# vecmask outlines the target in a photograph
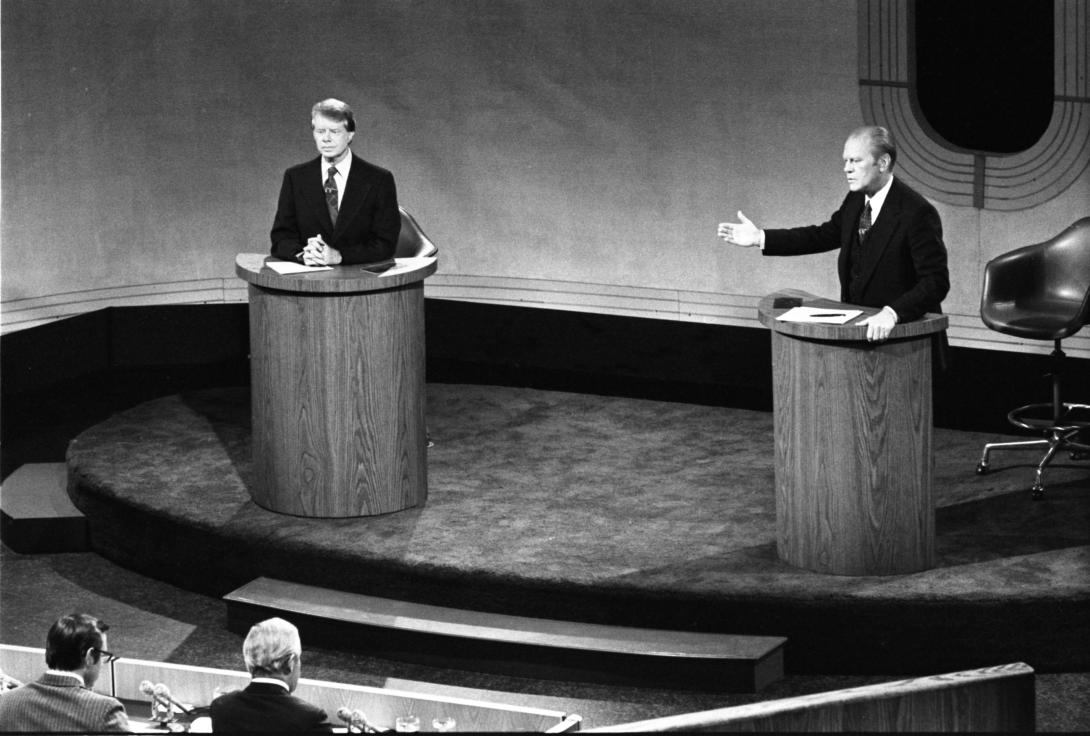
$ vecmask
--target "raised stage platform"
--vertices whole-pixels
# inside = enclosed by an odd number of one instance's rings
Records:
[[[1090,658],[1090,464],[1061,461],[1047,473],[1045,499],[1030,500],[1030,454],[997,455],[992,474],[974,474],[981,446],[996,436],[936,429],[937,568],[912,575],[855,578],[824,575],[792,568],[775,557],[772,415],[761,412],[514,388],[434,384],[428,385],[429,495],[426,506],[380,517],[306,520],[257,508],[246,489],[251,480],[249,391],[224,389],[165,397],[121,413],[81,434],[69,447],[70,495],[88,519],[92,549],[128,567],[189,589],[220,596],[260,576],[388,598],[507,614],[677,630],[786,637],[786,672],[924,674],[1023,661],[1042,672],[1087,670]]]

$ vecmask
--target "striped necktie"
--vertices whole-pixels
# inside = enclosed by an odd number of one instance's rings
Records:
[[[328,175],[324,183],[324,190],[327,204],[332,222],[336,225],[338,213],[338,187],[335,179],[336,167],[330,166],[328,170]]]
[[[865,239],[872,225],[872,210],[869,202],[867,202],[860,217],[858,225],[858,230],[859,240],[861,244],[865,242]]]

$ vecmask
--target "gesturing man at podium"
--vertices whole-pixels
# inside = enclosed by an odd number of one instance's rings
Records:
[[[399,235],[401,223],[394,180],[391,173],[354,155],[350,147],[356,128],[352,109],[341,100],[327,99],[313,105],[311,119],[314,140],[320,156],[288,169],[285,173],[271,235],[273,256],[315,266],[377,262],[392,258]]]
[[[928,312],[941,312],[940,303],[949,291],[949,274],[940,218],[933,204],[892,175],[897,153],[890,131],[877,125],[853,130],[844,145],[843,168],[850,192],[825,224],[787,229],[762,230],[739,212],[740,223],[719,223],[718,237],[740,246],[759,246],[765,255],[806,255],[839,249],[838,270],[841,287],[840,301],[883,310],[866,320],[868,341],[884,341],[898,322],[915,320]]]

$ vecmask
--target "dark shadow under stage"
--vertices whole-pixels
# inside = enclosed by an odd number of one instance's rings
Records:
[[[504,387],[428,384],[429,496],[426,506],[384,516],[349,519],[300,519],[263,510],[251,501],[249,390],[221,389],[165,397],[120,413],[82,433],[69,447],[70,494],[89,519],[92,549],[126,567],[192,590],[219,596],[259,576],[430,604],[528,616],[671,629],[785,636],[788,673],[937,673],[1023,660],[1040,671],[1085,671],[1090,660],[1090,465],[1061,459],[1046,474],[1046,496],[1035,503],[1029,496],[1032,453],[997,454],[990,475],[974,474],[982,445],[996,436],[935,429],[938,566],[928,572],[890,577],[839,577],[797,570],[776,559],[771,413]]]

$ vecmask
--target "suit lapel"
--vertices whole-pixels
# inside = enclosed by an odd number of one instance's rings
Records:
[[[863,209],[865,199],[861,194],[845,205],[844,212],[845,218],[844,223],[841,229],[841,244],[844,251],[850,248],[853,237],[858,228],[859,219]]]
[[[353,218],[363,203],[369,190],[373,184],[373,180],[368,175],[364,162],[353,154],[353,160],[346,185],[346,189],[339,210],[335,234],[343,230]]]
[[[330,233],[334,232],[334,227],[325,198],[324,187],[324,174],[322,157],[318,156],[306,169],[304,176],[306,181],[302,192],[306,198],[307,205],[315,211],[322,225],[324,231]]]
[[[861,249],[862,261],[860,272],[860,289],[864,289],[869,282],[884,252],[888,248],[899,225],[901,213],[901,194],[898,182],[895,178],[877,219],[874,222]]]

